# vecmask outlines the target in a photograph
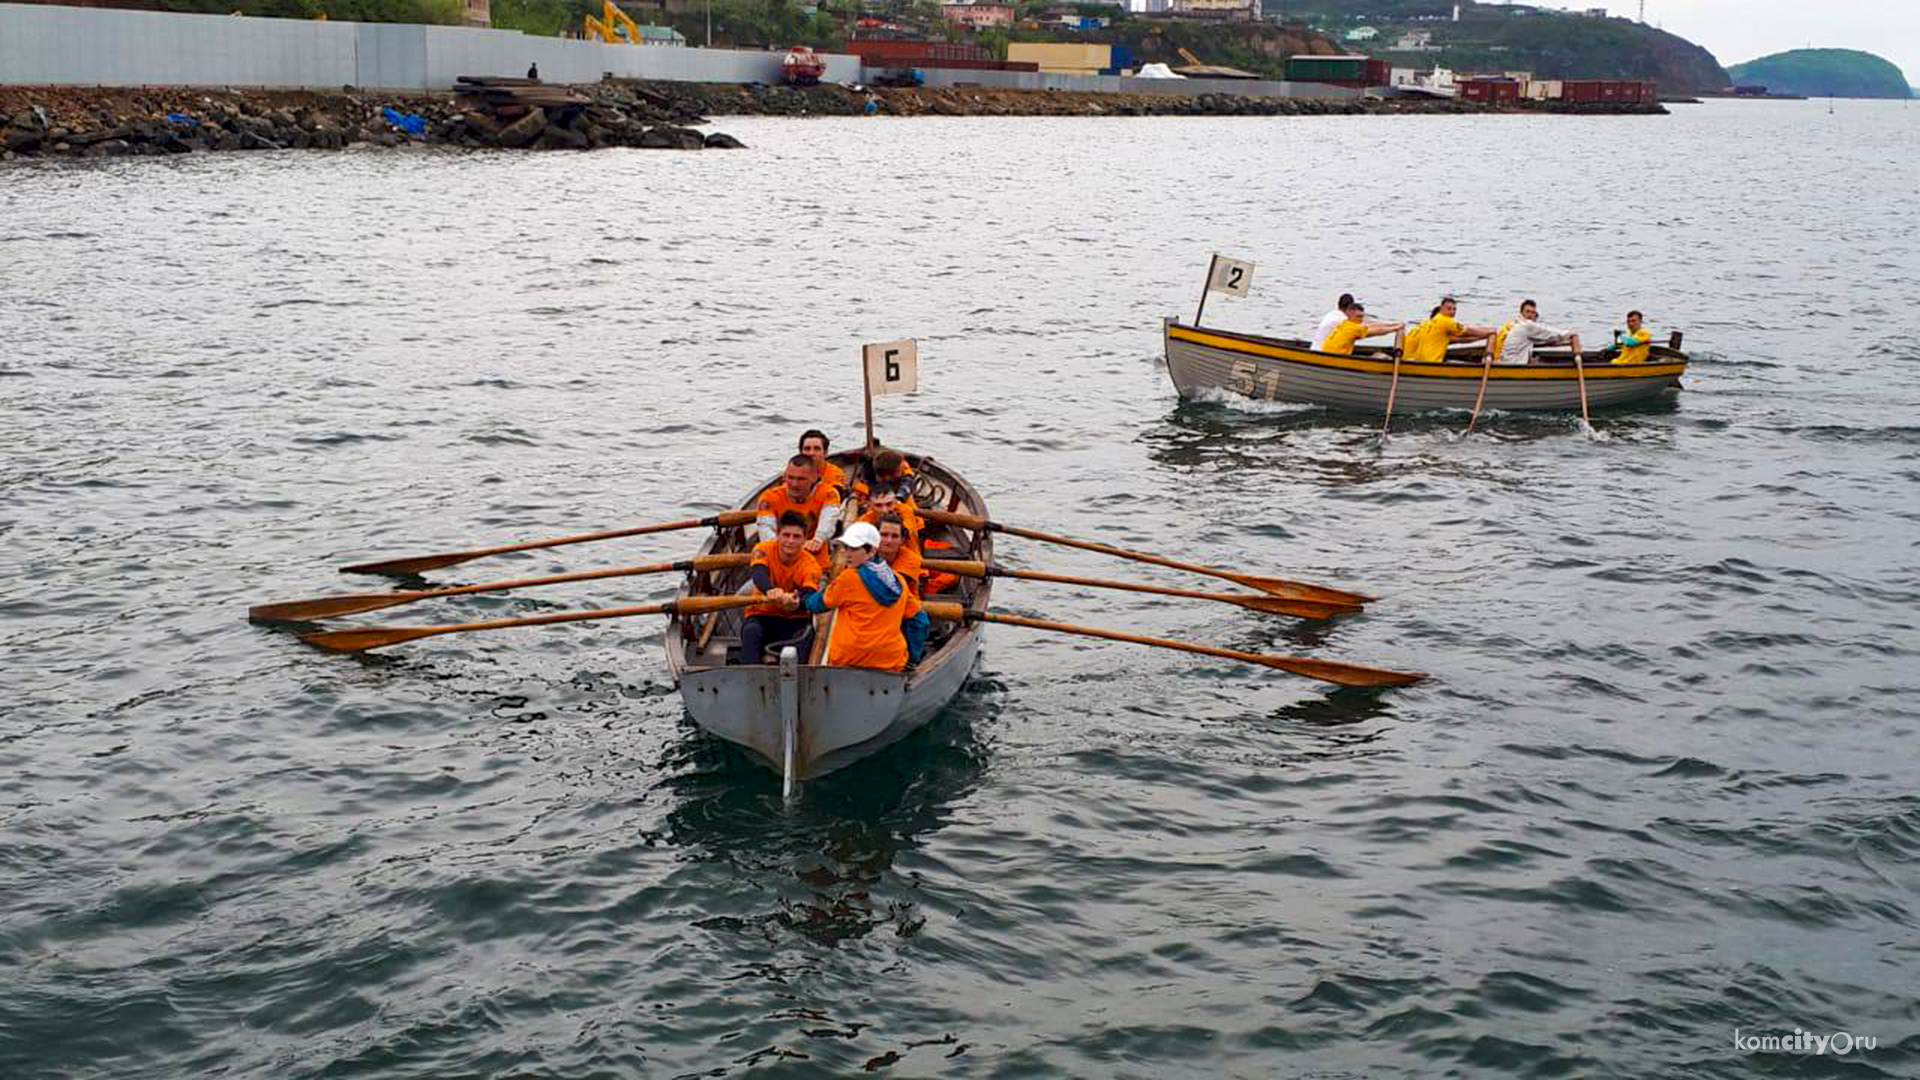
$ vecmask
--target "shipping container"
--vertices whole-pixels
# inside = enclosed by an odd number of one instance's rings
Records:
[[[1288,59],[1284,73],[1287,80],[1360,88],[1391,85],[1392,67],[1389,61],[1356,55],[1334,56],[1296,55]]]
[[[1462,80],[1457,83],[1460,100],[1492,104],[1516,102],[1520,99],[1520,85],[1517,81],[1503,78],[1497,79],[1474,78]]]
[[[1119,75],[1123,70],[1134,68],[1134,60],[1129,46],[1124,44],[1115,44],[1110,47],[1110,57],[1108,66],[1100,72],[1105,75]]]
[[[1009,44],[1007,59],[1011,62],[1034,63],[1042,72],[1093,74],[1111,66],[1111,47],[1105,44],[1016,42]]]

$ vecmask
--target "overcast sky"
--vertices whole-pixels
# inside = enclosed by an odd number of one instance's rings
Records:
[[[1901,68],[1910,85],[1920,83],[1920,0],[1646,0],[1646,19],[1650,23],[1706,47],[1726,67],[1775,52],[1807,47],[1859,49],[1881,55]],[[1606,6],[1616,15],[1635,17],[1639,10],[1638,0],[1544,0],[1551,6],[1579,9]]]

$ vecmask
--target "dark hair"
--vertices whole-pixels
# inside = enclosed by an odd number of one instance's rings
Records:
[[[1457,305],[1458,302],[1456,298],[1450,295],[1444,295],[1441,299],[1440,304],[1444,305],[1448,303],[1454,303]]]
[[[1632,310],[1627,313],[1627,318],[1638,317],[1644,319],[1643,313],[1637,310]]]
[[[1519,307],[1523,309],[1529,306],[1537,307],[1538,306],[1533,299],[1523,299],[1520,304]]]
[[[798,512],[793,510],[782,511],[778,519],[776,531],[791,526],[801,529],[803,533],[807,531],[807,519]]]
[[[1349,293],[1342,293],[1335,307],[1340,310],[1344,310],[1353,305],[1354,301],[1353,295]]]
[[[797,446],[804,447],[804,443],[809,439],[816,438],[820,440],[823,450],[830,450],[830,441],[825,433],[817,429],[809,429],[800,436]]]
[[[1356,301],[1352,303],[1348,306],[1349,313],[1356,310],[1364,313],[1365,309],[1364,305]]]
[[[892,524],[900,527],[902,532],[903,538],[907,531],[902,518],[898,513],[893,512],[889,512],[880,516],[876,524],[876,528],[881,525]]]
[[[882,449],[874,457],[873,462],[876,473],[883,475],[891,475],[898,472],[904,465],[904,458],[898,451],[889,449]]]
[[[1437,304],[1430,312],[1430,318],[1436,317],[1442,308]]]
[[[818,462],[812,457],[802,454],[796,454],[788,460],[788,466],[804,466],[818,471]]]

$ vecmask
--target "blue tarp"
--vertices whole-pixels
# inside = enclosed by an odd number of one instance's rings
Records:
[[[391,107],[383,107],[383,114],[386,120],[394,127],[416,136],[424,135],[426,128],[424,118],[416,114],[404,114],[399,112]]]

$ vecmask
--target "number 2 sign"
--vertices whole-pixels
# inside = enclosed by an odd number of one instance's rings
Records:
[[[1215,255],[1213,260],[1208,288],[1212,291],[1220,292],[1244,299],[1248,294],[1253,268],[1253,264]]]
[[[864,345],[863,351],[867,382],[871,396],[894,394],[909,394],[917,392],[917,346],[913,339]]]

